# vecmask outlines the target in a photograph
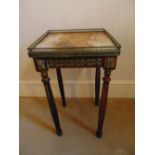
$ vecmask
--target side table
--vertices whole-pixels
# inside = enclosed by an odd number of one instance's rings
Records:
[[[119,43],[104,29],[74,29],[72,30],[49,30],[33,43],[28,49],[28,55],[33,58],[36,70],[36,71],[41,73],[42,81],[44,85],[50,109],[55,126],[57,135],[60,136],[62,135],[62,131],[55,102],[51,88],[50,84],[50,80],[48,76],[48,70],[51,68],[55,68],[57,73],[58,82],[62,99],[63,106],[66,106],[66,102],[65,97],[63,82],[61,71],[61,68],[75,68],[94,67],[96,68],[95,85],[95,102],[97,106],[99,101],[98,125],[96,133],[97,138],[102,136],[102,130],[105,116],[107,101],[108,93],[110,78],[111,71],[116,68],[116,63],[117,57],[120,53],[120,49],[121,47]],[[99,102],[100,79],[100,68],[103,68],[104,72],[103,82],[101,96],[100,100]]]

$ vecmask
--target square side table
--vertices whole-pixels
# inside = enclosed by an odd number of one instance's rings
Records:
[[[37,72],[40,72],[42,77],[42,81],[44,85],[50,109],[55,126],[57,135],[62,135],[62,131],[55,102],[54,99],[48,75],[48,70],[51,68],[55,68],[57,72],[58,82],[62,99],[63,105],[66,106],[66,102],[65,97],[63,82],[61,71],[61,68],[81,68],[94,67],[96,68],[95,85],[95,102],[97,106],[99,101],[98,125],[96,134],[97,138],[102,136],[102,130],[105,116],[109,86],[111,71],[116,68],[116,63],[118,55],[120,55],[120,51],[121,45],[104,29],[74,29],[72,30],[49,30],[33,43],[28,49],[28,55],[33,58],[35,66]],[[100,79],[100,68],[103,68],[104,72],[102,91],[100,100],[99,102]]]

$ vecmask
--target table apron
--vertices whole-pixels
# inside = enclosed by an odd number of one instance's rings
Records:
[[[34,61],[36,68],[37,71],[42,71],[46,70],[46,71],[51,68],[79,68],[96,67],[100,67],[112,69],[115,69],[116,65],[116,58],[118,57],[104,57],[102,58],[78,58],[70,59],[72,58],[64,59],[57,59],[41,58],[34,58]]]

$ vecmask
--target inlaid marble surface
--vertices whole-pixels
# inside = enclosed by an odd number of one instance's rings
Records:
[[[49,33],[36,47],[37,48],[59,48],[82,47],[92,47],[109,46],[114,46],[113,42],[103,33],[105,32],[55,32],[57,33],[51,32],[53,33]]]

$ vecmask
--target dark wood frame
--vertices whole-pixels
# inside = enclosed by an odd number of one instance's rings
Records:
[[[73,68],[94,67],[96,68],[95,81],[95,104],[97,105],[99,104],[98,127],[96,133],[97,138],[102,136],[102,130],[105,116],[107,101],[110,78],[111,71],[116,68],[116,65],[117,57],[120,53],[120,49],[121,47],[119,43],[104,29],[88,29],[86,30],[82,29],[80,30],[53,30],[48,31],[43,35],[35,42],[28,48],[29,52],[29,56],[33,58],[36,69],[36,71],[40,72],[42,77],[42,81],[44,85],[48,100],[49,105],[54,123],[56,128],[56,132],[58,136],[62,135],[62,130],[60,124],[57,110],[52,92],[49,80],[48,73],[48,69],[53,68],[55,68],[57,73],[58,81],[59,86],[62,99],[63,106],[66,106],[65,94],[64,92],[63,81],[61,72],[60,68]],[[114,44],[114,46],[106,47],[93,47],[89,48],[85,47],[75,48],[35,48],[38,43],[43,39],[50,33],[65,32],[88,32],[91,31],[97,31],[104,32],[111,40]],[[100,86],[100,71],[101,67],[104,71],[104,75],[102,87],[101,98],[99,102]]]

